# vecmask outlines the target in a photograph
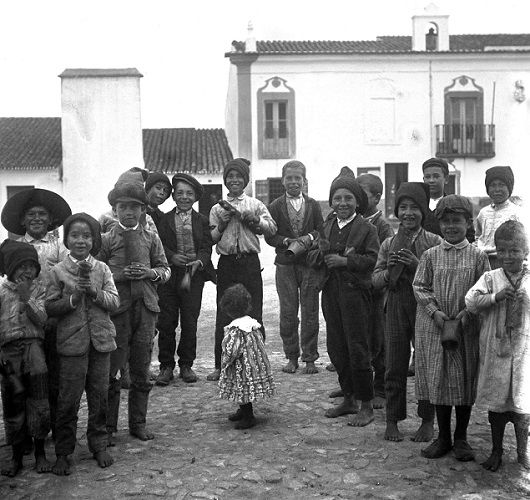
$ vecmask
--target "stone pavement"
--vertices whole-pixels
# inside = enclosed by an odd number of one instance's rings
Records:
[[[26,457],[24,470],[15,479],[0,477],[0,498],[106,499],[126,497],[192,499],[319,499],[360,498],[424,499],[439,498],[476,500],[483,499],[510,499],[530,497],[530,474],[523,472],[516,463],[513,427],[506,427],[505,462],[497,473],[485,472],[478,463],[488,456],[490,449],[489,427],[486,412],[474,408],[470,424],[469,441],[477,452],[477,462],[460,463],[451,455],[434,461],[420,457],[420,449],[426,445],[414,443],[409,439],[419,424],[415,416],[413,379],[409,379],[409,418],[401,426],[407,437],[401,444],[384,441],[384,410],[377,410],[375,422],[366,428],[358,429],[346,425],[347,418],[327,419],[323,412],[334,403],[327,394],[337,387],[336,375],[323,369],[328,362],[325,346],[325,324],[321,322],[319,373],[315,375],[288,375],[281,372],[284,359],[278,332],[278,302],[274,286],[273,253],[267,246],[263,256],[265,289],[264,316],[267,329],[267,346],[277,383],[277,397],[255,404],[258,426],[246,431],[236,431],[226,417],[236,406],[218,398],[216,383],[204,380],[212,365],[213,336],[215,316],[215,288],[210,284],[206,285],[198,346],[199,356],[195,367],[200,377],[196,384],[185,384],[179,379],[166,388],[154,387],[151,395],[148,422],[156,436],[155,440],[144,443],[129,437],[126,425],[126,390],[123,395],[117,446],[110,450],[117,462],[108,469],[100,469],[91,457],[86,444],[86,404],[83,398],[78,429],[78,445],[73,458],[74,466],[71,476],[38,475],[33,469],[33,456]],[[8,457],[9,449],[5,445],[0,448],[0,459]],[[54,458],[53,444],[50,440],[47,444],[48,457]],[[157,372],[156,345],[153,357],[153,372]],[[0,432],[0,443],[4,442],[3,426]]]

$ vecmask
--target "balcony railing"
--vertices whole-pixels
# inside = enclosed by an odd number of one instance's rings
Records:
[[[455,124],[447,125],[440,124],[435,126],[437,151],[435,155],[448,158],[466,157],[485,158],[490,158],[495,156],[495,127],[493,124],[487,125],[482,124],[470,125]]]

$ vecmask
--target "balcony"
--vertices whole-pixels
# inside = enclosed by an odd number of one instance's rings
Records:
[[[448,125],[435,125],[436,139],[436,156],[447,158],[456,158],[467,157],[480,159],[485,158],[491,158],[495,156],[495,127],[493,124],[489,125],[480,124],[470,125],[454,124]]]

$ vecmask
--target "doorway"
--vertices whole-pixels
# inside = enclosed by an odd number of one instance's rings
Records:
[[[222,199],[222,184],[203,184],[204,193],[202,197],[199,201],[199,212],[207,217],[208,217],[211,209],[218,201]]]

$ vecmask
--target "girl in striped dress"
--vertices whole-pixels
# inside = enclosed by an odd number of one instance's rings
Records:
[[[465,294],[490,267],[486,254],[469,243],[465,235],[472,222],[472,206],[468,198],[450,194],[438,203],[435,214],[439,221],[444,240],[441,244],[428,250],[422,255],[413,284],[414,293],[418,304],[415,332],[416,344],[416,395],[419,400],[429,400],[435,407],[439,433],[438,438],[421,453],[425,458],[439,458],[453,449],[458,460],[465,461],[474,460],[474,452],[467,442],[467,429],[476,394],[476,385],[479,353],[477,320],[468,314],[465,305]],[[451,434],[451,413],[454,405],[456,416],[456,424],[453,440]],[[444,334],[452,329],[452,343],[443,345]]]
[[[253,412],[252,403],[259,398],[274,395],[274,384],[270,364],[265,349],[262,327],[259,322],[247,315],[252,307],[251,296],[244,286],[240,284],[236,284],[225,291],[219,305],[222,309],[233,321],[225,327],[222,345],[222,361],[219,385],[221,398],[236,401],[239,405],[239,409],[228,417],[230,421],[235,421],[235,429],[246,429],[254,426],[256,422]]]

